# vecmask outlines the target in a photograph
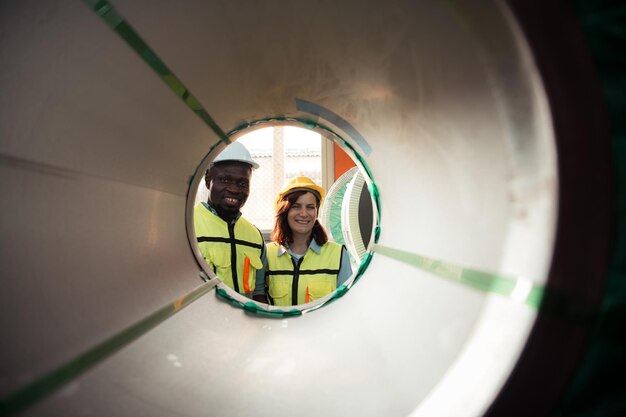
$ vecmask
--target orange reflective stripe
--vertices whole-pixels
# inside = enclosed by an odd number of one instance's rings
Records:
[[[250,258],[246,257],[244,258],[243,277],[243,281],[244,291],[247,293],[251,292],[249,281],[250,260]]]
[[[305,303],[311,302],[310,301],[310,296],[309,287],[307,286],[306,290],[305,299]]]

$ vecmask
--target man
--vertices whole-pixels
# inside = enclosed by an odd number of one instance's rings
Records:
[[[224,283],[237,292],[251,298],[258,283],[259,287],[254,298],[258,301],[267,302],[264,292],[265,278],[264,280],[265,245],[261,232],[240,214],[249,195],[252,170],[259,167],[243,144],[234,142],[215,158],[206,173],[205,180],[209,192],[208,201],[197,205],[194,209],[194,226],[200,252],[209,266]]]

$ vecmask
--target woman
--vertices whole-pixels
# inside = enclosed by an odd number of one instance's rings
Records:
[[[318,212],[324,197],[324,189],[316,184],[308,177],[299,176],[292,179],[278,195],[275,205],[276,218],[271,237],[272,241],[267,247],[267,256],[266,279],[270,304],[281,306],[297,305],[314,301],[331,293],[351,276],[352,272],[347,251],[343,245],[329,241],[325,230],[318,220]]]

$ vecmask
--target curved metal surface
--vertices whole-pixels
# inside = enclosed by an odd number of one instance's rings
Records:
[[[45,399],[30,403],[25,415],[142,415],[159,416],[316,415],[405,416],[482,415],[496,397],[517,361],[538,313],[523,301],[529,286],[545,286],[553,259],[558,203],[557,159],[550,112],[537,69],[511,13],[502,2],[394,1],[382,8],[378,2],[351,1],[265,2],[150,2],[139,0],[114,5],[226,132],[248,121],[277,116],[324,119],[298,107],[298,100],[315,103],[348,120],[372,148],[363,154],[382,197],[379,247],[427,256],[450,265],[519,278],[510,298],[447,280],[376,251],[365,274],[341,300],[301,317],[278,320],[253,316],[208,294]],[[109,27],[82,2],[25,2],[1,4],[2,55],[1,148],[3,293],[0,310],[3,398],[199,285],[199,271],[185,233],[186,193],[199,160],[220,140]],[[333,120],[321,120],[349,138]]]

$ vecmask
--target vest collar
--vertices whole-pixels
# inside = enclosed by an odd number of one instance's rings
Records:
[[[215,209],[206,202],[201,202],[204,207],[216,216],[221,218]],[[231,223],[232,224],[236,223],[239,218],[240,218],[242,214],[240,211]]]
[[[322,253],[321,252],[321,248],[315,240],[316,239],[312,239],[309,245],[309,247],[307,251],[312,250],[318,254]],[[296,255],[289,249],[288,245],[282,246],[284,245],[279,245],[277,255],[280,256],[286,253],[288,253],[291,255]]]

